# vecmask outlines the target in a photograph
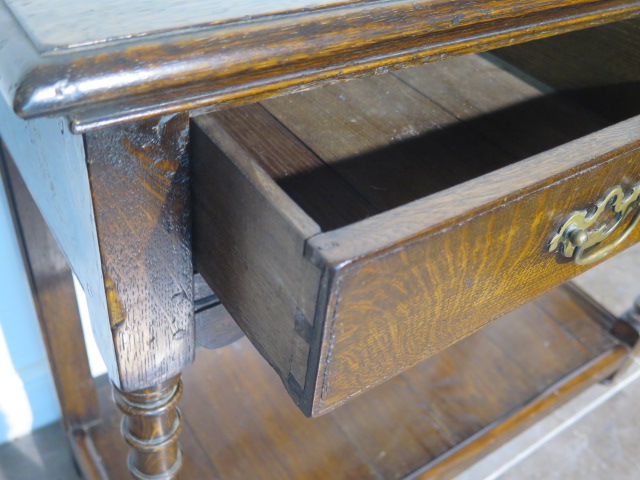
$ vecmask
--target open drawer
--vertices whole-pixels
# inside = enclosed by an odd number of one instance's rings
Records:
[[[640,229],[630,230],[640,186],[640,116],[611,126],[611,122],[570,100],[520,79],[485,56],[469,56],[362,80],[354,81],[194,118],[192,131],[194,254],[196,266],[257,348],[278,372],[292,397],[307,415],[321,414],[473,333],[507,312],[581,273],[603,248],[615,245],[611,254],[639,240]],[[599,226],[621,222],[601,243],[571,252],[570,242],[591,241]],[[572,213],[583,210],[583,233],[560,229]],[[621,187],[617,199],[611,196],[594,218],[595,206],[616,186]],[[550,251],[558,234],[566,234],[565,243]],[[610,212],[615,205],[627,215]]]

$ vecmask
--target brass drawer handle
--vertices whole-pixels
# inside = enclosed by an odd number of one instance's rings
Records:
[[[549,249],[550,253],[558,249],[561,255],[567,258],[572,258],[577,265],[587,265],[601,260],[619,246],[631,233],[640,221],[640,184],[636,184],[626,197],[622,186],[617,186],[607,193],[605,197],[592,208],[573,212],[562,225],[550,241]],[[610,236],[632,215],[631,220],[616,239],[605,245],[599,245]],[[608,217],[610,212],[614,216],[608,221],[603,217]]]

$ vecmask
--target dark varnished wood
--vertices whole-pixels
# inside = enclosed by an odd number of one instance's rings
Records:
[[[118,384],[130,388],[150,383],[152,387],[119,395],[121,407],[133,417],[125,424],[126,438],[134,449],[130,463],[132,471],[155,475],[159,478],[175,478],[181,462],[177,440],[181,425],[175,409],[181,390],[174,390],[178,377],[156,387],[152,382],[171,371],[178,371],[191,362],[195,348],[193,314],[193,275],[190,259],[187,203],[186,118],[172,117],[153,124],[129,126],[130,136],[113,131],[85,137],[94,205],[98,224],[101,258],[114,340],[118,354]],[[96,391],[89,370],[71,274],[65,259],[31,199],[13,164],[9,161],[7,180],[13,201],[37,308],[53,370],[64,419],[80,469],[87,478],[104,480],[108,478],[86,429],[99,419]],[[157,351],[155,344],[164,335],[170,335],[170,344]],[[126,201],[132,193],[137,195],[138,205]],[[131,341],[141,342],[147,334],[151,338],[131,348]],[[178,427],[172,433],[167,425],[172,422]],[[180,288],[178,296],[166,294]]]
[[[285,190],[288,196],[305,211],[313,210],[313,219],[324,229],[334,229],[379,212],[380,208],[375,206],[358,192],[336,172],[327,166],[324,160],[297,138],[291,135],[286,127],[274,118],[264,104],[253,104],[245,107],[225,110],[214,117],[199,117],[195,123],[194,128],[199,129],[198,125],[205,118],[207,122],[224,122],[224,132],[229,137],[228,141],[240,145],[243,152],[254,161]],[[200,144],[194,143],[192,151],[197,155]],[[208,130],[223,130],[212,123]],[[320,139],[327,133],[319,129],[317,134]],[[199,182],[197,170],[193,180]],[[306,111],[312,115],[319,112]],[[345,138],[342,142],[348,142],[350,138]],[[199,164],[195,163],[194,168],[199,168]],[[326,111],[323,121],[327,121]],[[290,123],[297,119],[290,119]]]
[[[545,98],[538,110],[574,120],[566,131],[551,121],[535,138],[517,134],[509,104],[479,105],[486,99],[499,100],[506,90],[482,96],[484,85],[463,101],[449,98],[446,89],[425,92],[465,69],[424,81],[421,76],[399,75],[370,82],[381,86],[359,92],[372,106],[386,86],[437,121],[423,124],[417,134],[437,139],[427,146],[444,145],[439,160],[453,162],[414,188],[397,188],[390,170],[376,167],[353,170],[312,142],[319,137],[326,145],[338,143],[308,124],[309,107],[298,104],[303,122],[272,104],[198,121],[196,155],[213,155],[217,165],[197,165],[196,202],[208,208],[196,222],[198,265],[307,413],[319,414],[484,326],[500,314],[582,271],[544,252],[544,237],[568,211],[592,203],[608,182],[636,181],[639,148],[637,119],[528,160],[517,166],[502,167],[602,127],[609,122],[580,108]],[[472,6],[458,2],[369,2],[194,28],[56,51],[35,50],[0,4],[0,55],[2,95],[22,116],[69,115],[76,132],[198,107],[220,108],[286,92],[544,36],[636,15],[639,5],[628,1],[497,2],[486,0]],[[572,315],[560,321],[543,306],[526,314],[543,320],[542,346],[549,340],[557,349],[531,347],[540,327],[515,323],[481,332],[489,342],[479,349],[500,366],[481,373],[478,359],[467,357],[460,396],[477,402],[471,408],[447,397],[454,368],[447,367],[475,349],[468,346],[438,368],[426,389],[408,372],[386,383],[385,390],[401,381],[414,405],[396,391],[381,401],[391,418],[368,406],[338,411],[323,424],[325,435],[313,436],[293,418],[267,407],[287,403],[265,386],[261,404],[252,408],[257,388],[239,388],[241,398],[216,390],[222,404],[240,405],[273,430],[240,432],[226,405],[212,421],[198,416],[209,435],[193,423],[188,439],[195,454],[185,471],[194,477],[262,478],[244,465],[254,463],[278,478],[327,477],[339,470],[351,478],[391,477],[420,469],[429,451],[429,471],[415,474],[444,479],[475,458],[478,445],[492,445],[495,434],[505,437],[592,380],[612,374],[627,353],[627,347]],[[118,370],[119,404],[128,414],[125,431],[133,447],[131,470],[167,477],[178,460],[175,376],[193,358],[194,339],[185,165],[186,114],[88,133],[85,143]],[[391,157],[420,149],[414,145],[386,148],[397,137],[374,134],[365,142],[347,142],[358,157],[368,151]],[[394,466],[383,458],[398,417],[409,419],[406,436],[399,439],[407,453]],[[97,463],[105,440],[75,432],[78,458]],[[225,434],[245,445],[291,444],[293,439],[312,437],[313,443],[297,442],[281,459],[268,448],[228,448]],[[229,385],[245,387],[244,370],[255,370],[234,355],[224,364]],[[414,426],[427,409],[433,429],[419,433],[434,443],[414,441]],[[509,371],[509,388],[487,391],[487,380]],[[155,415],[139,416],[160,396],[172,407]],[[292,170],[276,157],[283,153],[305,160]],[[410,163],[399,168],[413,182],[423,170]],[[333,129],[345,131],[350,107],[344,108]],[[514,229],[514,216],[528,219],[523,230]],[[310,462],[305,452],[322,452],[322,461]],[[572,341],[556,341],[558,330],[571,333]],[[104,476],[104,470],[85,468],[92,478]],[[473,120],[503,108],[505,115]],[[204,450],[226,453],[222,462]],[[502,412],[526,407],[505,420]],[[526,352],[531,358],[517,360],[513,352]],[[204,320],[200,331],[220,320]],[[479,108],[469,116],[466,101]],[[357,138],[364,138],[368,128],[359,128]],[[374,125],[366,114],[361,125]],[[496,258],[483,249],[501,252]]]
[[[639,179],[640,123],[638,118],[602,130],[610,121],[563,97],[536,88],[480,58],[468,57],[263,102],[272,120],[257,105],[196,117],[193,144],[196,264],[251,340],[277,370],[295,400],[307,414],[317,415],[449,346],[514,308],[585,270],[546,251],[548,240],[569,212],[592,204],[615,184],[634,185]],[[303,262],[292,248],[283,248],[274,219],[301,213],[279,195],[291,191],[291,196],[324,231],[298,231],[298,242],[305,240]],[[276,315],[261,307],[283,291],[288,291],[287,308]],[[259,267],[268,258],[278,258],[276,270]],[[296,279],[289,289],[277,286],[283,277]],[[239,272],[244,279],[237,286],[225,281]],[[552,148],[593,131],[587,137]],[[278,330],[277,341],[267,336]],[[637,231],[627,245],[639,239]]]
[[[119,377],[111,379],[122,391],[135,391],[153,386],[180,373],[193,359],[195,348],[195,330],[193,306],[193,273],[191,261],[188,198],[189,191],[187,154],[188,120],[185,114],[90,133],[85,136],[85,145],[106,297],[112,336],[117,358]]]
[[[216,118],[207,118],[192,127],[192,159],[211,153],[219,162],[192,161],[194,263],[197,269],[209,283],[249,338],[255,343],[272,366],[285,377],[289,375],[293,360],[299,358],[291,353],[290,346],[296,341],[296,319],[303,324],[312,322],[314,305],[312,300],[305,303],[296,301],[301,297],[313,299],[318,289],[321,272],[302,258],[306,238],[318,233],[321,229],[285,193],[273,187],[271,178],[254,163],[245,143],[239,143],[236,138],[218,125]],[[201,128],[218,133],[220,146],[211,150],[212,143]],[[247,168],[240,171],[226,156],[230,153]],[[307,356],[308,343],[301,342],[300,363]],[[261,322],[251,325],[243,323],[252,318],[261,318]],[[250,217],[241,213],[247,205],[253,212]],[[224,180],[219,186],[210,182],[212,178]],[[206,255],[212,251],[219,255]],[[266,188],[254,188],[257,184]]]
[[[69,433],[83,429],[99,420],[98,398],[90,370],[84,344],[82,327],[71,272],[65,258],[37,208],[12,160],[0,141],[0,173],[5,182],[10,207],[14,217],[15,226],[21,248],[37,314],[51,368],[65,428]]]
[[[230,314],[222,304],[219,303],[204,310],[196,311],[195,322],[196,320],[196,342],[199,347],[212,348],[219,348],[227,345],[241,338],[244,334]]]
[[[180,398],[181,386],[178,380],[180,372],[193,361],[195,350],[194,298],[189,206],[188,137],[188,115],[180,114],[89,133],[84,138],[88,170],[109,319],[118,369],[117,377],[111,379],[117,387],[117,405],[128,415],[121,431],[132,449],[128,464],[133,476],[144,479],[175,479],[181,464],[181,454],[176,440],[182,426],[175,405]]]
[[[627,355],[628,349],[612,338],[602,326],[610,319],[601,317],[585,298],[571,290],[559,289],[504,317],[482,331],[323,417],[308,420],[292,405],[273,371],[245,339],[218,350],[201,351],[193,368],[184,373],[185,395],[181,403],[186,416],[182,440],[185,450],[184,480],[278,479],[402,479],[414,473],[413,478],[450,478],[534,421],[583,390],[587,386],[608,376]],[[119,418],[109,400],[109,385],[101,387],[105,422],[89,432],[111,478],[127,478],[123,462],[127,449],[117,442]]]
[[[334,380],[322,384],[322,403],[325,407],[340,402],[356,391],[353,381],[362,388],[397,372],[426,355],[433,353],[481,327],[504,312],[575,276],[586,268],[559,259],[547,251],[547,242],[568,212],[591,204],[613,185],[635,183],[640,177],[638,166],[640,122],[636,119],[568,145],[425,199],[344,228],[310,239],[309,248],[336,273],[327,281],[328,303],[337,307],[326,316],[335,320],[325,331],[328,364],[321,364],[320,371],[329,368]],[[523,179],[522,172],[532,172],[534,163],[537,169],[526,178],[527,184],[513,188]],[[360,365],[377,365],[368,374]],[[640,235],[636,230],[630,242],[638,241]],[[360,335],[364,324],[367,335]],[[317,376],[325,382],[328,376]],[[342,333],[332,338],[333,331]],[[559,166],[561,171],[551,174]]]
[[[72,113],[75,129],[80,131],[122,121],[196,108],[253,101],[272,95],[409,65],[437,60],[450,55],[475,52],[638,15],[639,7],[635,0],[566,0],[551,2],[541,0],[458,2],[447,0],[422,0],[417,2],[401,1],[354,2],[332,7],[179,30],[161,36],[149,35],[93,45],[89,48],[62,49],[52,56],[38,52],[4,6],[0,10],[0,20],[9,42],[0,57],[0,63],[8,73],[1,88],[19,115],[27,117]],[[14,52],[21,52],[18,63]]]
[[[88,429],[84,430],[76,430],[70,437],[74,458],[80,474],[82,475],[83,480],[112,480],[107,471],[103,459],[98,452]],[[103,409],[101,412],[101,419],[104,415]],[[121,443],[121,438],[117,440]]]
[[[178,376],[153,387],[134,392],[125,392],[115,389],[114,394],[116,405],[124,413],[121,429],[123,436],[131,448],[127,462],[130,473],[136,478],[142,480],[176,480],[182,465],[182,451],[178,442],[178,438],[183,428],[181,414],[177,406],[182,394],[182,384]]]

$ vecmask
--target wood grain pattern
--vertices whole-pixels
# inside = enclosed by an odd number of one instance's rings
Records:
[[[317,419],[307,419],[291,404],[275,373],[246,340],[215,350],[201,351],[193,367],[184,373],[185,394],[181,402],[186,423],[182,439],[185,449],[184,480],[243,480],[257,477],[263,480],[336,479],[380,480],[404,478],[414,473],[414,478],[450,479],[464,467],[500,445],[503,441],[614,370],[628,351],[602,329],[598,316],[574,293],[559,289],[496,322],[485,329],[337,410]],[[119,418],[109,400],[109,389],[102,389],[106,422],[91,429],[90,434],[111,478],[126,478],[125,446],[112,442],[117,437]],[[514,340],[526,333],[527,349]]]
[[[391,75],[384,75],[362,81],[350,82],[312,91],[299,95],[283,97],[264,102],[266,108],[302,142],[380,212],[404,204],[510,163],[513,159],[498,147],[459,122],[454,116],[412,88]],[[307,211],[315,218],[318,210],[330,207],[316,202]],[[300,183],[312,183],[316,173],[312,171],[298,179]],[[286,190],[288,183],[282,185]],[[339,211],[348,209],[343,206]]]
[[[82,429],[98,420],[99,416],[97,393],[90,370],[84,342],[80,341],[83,335],[71,270],[63,254],[52,235],[11,158],[0,142],[0,175],[5,182],[10,207],[13,213],[16,231],[21,248],[38,318],[49,360],[65,429],[69,432]]]
[[[186,115],[176,115],[85,135],[85,144],[106,296],[111,330],[118,363],[118,375],[111,380],[123,391],[133,391],[153,386],[180,373],[183,368],[192,362],[195,348],[193,310],[193,271],[191,262],[187,148],[188,134],[188,119]]]
[[[394,75],[436,103],[469,127],[499,146],[514,159],[521,160],[601,129],[611,124],[611,120],[602,118],[589,109],[564,97],[562,93],[539,84],[534,86],[517,76],[496,66],[485,56],[471,55],[448,60],[440,66],[431,65],[398,71]]]
[[[304,144],[363,197],[380,211],[388,210],[458,184],[603,128],[610,123],[582,107],[553,94],[531,87],[520,79],[477,56],[466,56],[363,81],[344,83],[296,95],[277,98],[263,102],[266,108]],[[345,207],[330,210],[331,204],[315,199],[302,205],[314,219],[343,215]],[[308,172],[292,172],[294,177],[279,183],[288,194],[291,182],[307,184],[306,193],[316,180],[317,168]]]
[[[306,212],[312,211],[314,220],[325,230],[337,228],[380,212],[378,208],[360,194],[319,156],[273,117],[269,112],[274,110],[271,104],[253,104],[244,107],[225,110],[216,115],[219,122],[223,122],[226,134],[242,147],[254,162],[278,184],[294,202]],[[327,132],[319,128],[315,133],[321,139]],[[321,121],[332,123],[324,109],[325,115]],[[205,117],[196,117],[195,124],[200,124]],[[329,140],[336,141],[340,137],[336,135]],[[287,119],[290,124],[299,118]],[[214,131],[216,126],[211,126],[207,131]],[[313,111],[307,111],[310,115],[318,113]],[[298,101],[296,107],[302,107]]]
[[[583,382],[596,377],[600,383],[608,379],[607,373],[616,372],[620,365],[619,360],[627,355],[626,349],[621,346],[609,354],[605,354],[584,366],[563,382],[557,384],[521,410],[515,418],[511,418],[501,423],[492,425],[477,436],[486,444],[491,445],[483,452],[479,451],[481,445],[468,445],[441,458],[408,476],[406,480],[418,480],[451,478],[453,474],[459,474],[476,462],[479,455],[487,454],[498,448],[499,444],[514,437],[522,430],[534,424],[546,415],[552,408],[560,406],[558,400],[563,403],[566,395],[576,395],[585,390]]]
[[[109,124],[195,108],[217,106],[253,101],[269,96],[358,76],[380,73],[389,69],[437,60],[447,56],[476,52],[630,17],[638,14],[640,7],[636,0],[566,0],[551,2],[540,0],[455,2],[451,0],[392,1],[354,2],[350,5],[319,9],[293,15],[277,15],[226,24],[179,30],[168,35],[139,37],[51,55],[38,55],[24,34],[17,49],[4,50],[0,64],[10,64],[15,52],[28,52],[29,62],[21,61],[19,69],[13,68],[2,89],[16,92],[9,99],[18,114],[27,117],[73,113],[75,130],[82,131]],[[0,9],[4,22],[14,22],[6,9]]]
[[[490,175],[444,192],[440,197],[446,205],[439,213],[432,197],[412,204],[402,211],[391,211],[342,229],[317,236],[309,240],[309,250],[333,268],[335,273],[326,289],[331,292],[327,300],[329,325],[325,327],[324,346],[315,403],[320,412],[341,403],[350,396],[392,376],[482,327],[503,313],[570,279],[585,269],[546,252],[548,239],[569,212],[590,205],[616,184],[630,185],[639,179],[640,138],[635,138],[620,151],[621,143],[610,144],[610,153],[595,158],[590,147],[593,139],[587,138],[571,143],[572,148],[549,152],[534,160],[537,172],[543,173],[541,166],[547,162],[562,164],[565,169],[561,179],[548,178],[527,188],[514,191],[512,183],[505,191],[499,179]],[[640,133],[637,120],[612,128],[636,136]],[[461,198],[470,211],[455,214]],[[578,168],[568,168],[572,158],[585,162]],[[526,165],[519,164],[507,168],[516,171],[529,171]],[[481,203],[476,199],[495,195],[496,201]],[[627,246],[640,239],[640,232],[635,232]],[[412,230],[420,225],[423,232]],[[392,237],[399,240],[385,243]]]
[[[333,211],[338,224],[349,219],[349,198],[343,191],[345,184],[354,190],[361,221],[305,237],[304,256],[322,272],[321,282],[306,292],[293,288],[288,324],[279,316],[272,321],[290,330],[295,305],[305,304],[303,328],[294,328],[309,345],[263,341],[264,333],[256,334],[268,313],[245,311],[240,324],[267,358],[283,357],[277,369],[286,384],[292,371],[302,391],[290,390],[305,413],[317,415],[434,354],[498,317],[585,270],[547,252],[547,241],[570,211],[591,205],[616,183],[629,187],[639,180],[640,118],[598,131],[610,122],[567,99],[533,87],[481,58],[464,58],[390,76],[382,76],[264,102],[263,106],[279,121],[270,120],[255,106],[198,117],[196,123],[210,122],[206,133],[213,141],[194,152],[194,164],[235,164],[237,177],[245,179],[245,194],[233,193],[220,181],[216,190],[203,188],[217,177],[209,174],[207,182],[195,185],[198,209],[213,205],[255,225],[244,244],[242,271],[247,271],[266,298],[274,297],[271,282],[262,280],[251,257],[264,251],[264,235],[273,235],[274,225],[255,226],[258,215],[251,205],[238,200],[255,188],[260,196],[279,187],[304,199],[307,192],[306,213],[325,229]],[[204,242],[196,253],[206,279],[227,250],[238,248],[238,233],[227,237],[214,230],[210,212],[199,217],[196,238],[206,229],[208,243],[223,245],[210,250]],[[210,154],[221,136],[233,138],[242,154],[241,162]],[[229,289],[221,298],[234,315],[247,301],[233,291],[242,289],[217,281],[216,287]],[[309,266],[291,260],[278,263],[291,277]],[[275,177],[272,181],[246,182],[257,170]],[[523,158],[594,131],[588,136],[518,162]],[[335,185],[341,186],[334,202],[324,201]],[[371,216],[362,201],[381,213]],[[280,242],[273,242],[269,249],[278,252]],[[281,369],[286,359],[292,359],[289,369]],[[231,158],[238,154],[226,148],[225,155]],[[638,241],[637,231],[626,245]]]

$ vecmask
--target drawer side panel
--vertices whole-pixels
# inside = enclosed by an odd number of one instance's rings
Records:
[[[295,400],[304,388],[309,344],[308,332],[312,327],[314,307],[320,280],[320,271],[303,257],[304,241],[319,231],[319,227],[279,190],[266,173],[253,163],[245,152],[213,117],[197,117],[192,127],[192,151],[194,258],[196,268],[207,281],[248,337],[279,374]]]

